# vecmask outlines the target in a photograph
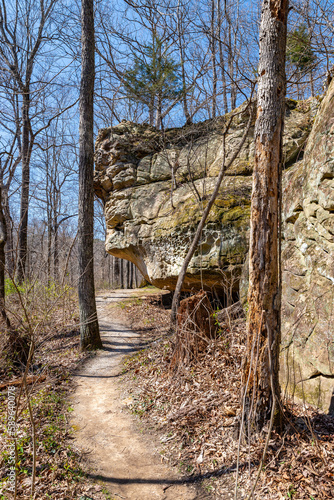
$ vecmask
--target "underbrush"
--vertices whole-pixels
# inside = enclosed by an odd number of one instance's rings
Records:
[[[140,305],[130,305],[124,309],[132,323],[132,327],[153,343],[148,348],[126,359],[124,369],[132,400],[129,404],[133,413],[149,426],[153,425],[159,434],[162,446],[161,457],[180,469],[187,481],[199,481],[217,499],[234,499],[235,493],[236,471],[238,467],[237,499],[246,499],[254,483],[265,445],[267,430],[248,442],[242,443],[238,452],[238,431],[241,412],[240,400],[241,386],[241,365],[245,350],[245,322],[238,319],[229,326],[222,326],[217,340],[209,342],[206,349],[185,365],[178,366],[171,372],[170,363],[175,344],[175,338],[166,336],[169,323],[169,312],[148,302]],[[288,399],[285,403],[285,431],[282,436],[272,432],[266,460],[253,498],[316,500],[333,499],[334,469],[334,420],[316,409]],[[151,317],[155,319],[152,327]]]
[[[0,420],[4,438],[0,444],[0,500],[11,499],[15,496],[9,489],[12,483],[8,481],[11,469],[15,462],[16,468],[17,488],[16,499],[37,499],[72,500],[93,493],[95,499],[105,499],[102,488],[86,478],[81,467],[81,455],[71,444],[73,433],[70,423],[72,409],[68,402],[68,397],[71,391],[69,376],[86,356],[79,351],[79,334],[77,304],[74,290],[67,286],[61,287],[53,283],[47,286],[37,282],[24,284],[18,288],[11,282],[6,282],[7,294],[6,304],[11,326],[10,332],[1,324],[0,347]],[[15,442],[10,432],[9,387],[14,387],[10,393],[15,395]],[[16,442],[16,456],[13,462],[13,443]],[[35,474],[33,497],[31,486]]]

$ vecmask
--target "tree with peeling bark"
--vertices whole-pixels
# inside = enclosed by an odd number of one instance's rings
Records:
[[[286,79],[285,74],[285,67],[288,0],[263,0],[261,17],[259,69],[257,104],[257,117],[255,131],[255,157],[251,206],[251,229],[250,236],[248,310],[247,333],[247,355],[243,368],[243,424],[248,434],[261,430],[268,421],[279,428],[281,423],[279,373],[279,349],[281,334],[281,321],[280,317],[281,301],[280,234],[281,196],[282,138],[284,119]]]
[[[93,249],[94,213],[94,199],[93,180],[94,158],[93,121],[93,110],[95,67],[94,7],[94,0],[82,0],[81,14],[82,32],[82,46],[81,53],[82,59],[80,97],[79,107],[80,113],[79,136],[79,198],[78,221],[78,257],[79,274],[78,287],[81,339],[80,344],[82,350],[90,350],[97,349],[102,347],[97,316],[95,295]]]

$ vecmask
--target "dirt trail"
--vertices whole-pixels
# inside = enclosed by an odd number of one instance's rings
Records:
[[[76,430],[76,446],[83,452],[87,453],[88,461],[94,471],[92,475],[101,478],[114,499],[141,500],[167,499],[174,500],[193,500],[205,497],[196,493],[195,486],[182,484],[181,480],[172,470],[162,463],[156,448],[158,443],[155,436],[140,433],[137,423],[125,407],[118,378],[122,370],[121,360],[123,356],[140,347],[140,335],[133,332],[121,323],[113,320],[111,302],[117,302],[136,295],[136,291],[128,290],[118,290],[97,297],[98,312],[104,349],[84,364],[81,370],[75,374],[76,389],[71,399],[74,410],[72,424]]]

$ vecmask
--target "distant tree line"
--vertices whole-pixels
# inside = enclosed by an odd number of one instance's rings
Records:
[[[78,107],[81,54],[81,20],[80,5],[72,0],[15,0],[4,0],[0,6],[0,177],[2,218],[4,222],[4,261],[1,265],[7,274],[21,282],[37,272],[43,275],[46,281],[62,279],[66,259],[74,250],[74,239],[77,232],[78,162]],[[244,0],[210,0],[204,3],[193,0],[164,0],[158,4],[155,0],[123,1],[96,0],[94,5],[96,47],[94,133],[100,128],[115,125],[123,119],[147,123],[162,129],[216,117],[232,110],[248,97],[257,79],[260,4]],[[287,96],[299,99],[322,93],[324,81],[333,61],[333,0],[299,0],[291,3],[287,41]],[[45,270],[38,272],[36,266]]]

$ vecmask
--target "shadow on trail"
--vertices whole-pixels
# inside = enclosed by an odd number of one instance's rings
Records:
[[[115,343],[113,342],[108,342],[102,339],[103,341],[103,347],[100,352],[107,352],[125,354],[132,354],[143,349],[146,346],[141,344],[140,345],[136,344],[135,346],[119,347],[114,347]]]
[[[215,471],[203,474],[197,474],[189,477],[185,477],[178,479],[153,479],[130,478],[117,478],[100,475],[92,474],[87,474],[88,477],[97,480],[101,480],[107,483],[120,484],[118,485],[133,484],[163,484],[171,486],[174,485],[180,485],[197,483],[210,478],[219,477],[230,474],[236,471],[236,463],[231,466],[226,468],[220,468]],[[244,468],[249,466],[248,462],[246,463],[239,464],[239,468],[240,472]],[[250,464],[252,467],[256,467],[260,464],[258,462]]]
[[[119,377],[123,375],[129,371],[128,369],[127,371],[121,372],[115,375],[110,375],[106,376],[100,375],[94,375],[76,374],[74,374],[70,375],[74,377],[91,378],[104,379],[115,378]]]

